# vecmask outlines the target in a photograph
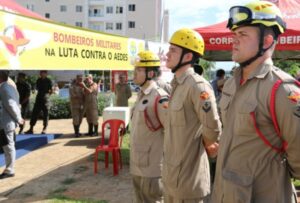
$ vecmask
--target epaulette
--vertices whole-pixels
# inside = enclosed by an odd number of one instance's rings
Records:
[[[157,89],[158,94],[162,97],[164,96],[168,96],[168,93],[163,89],[159,87]]]
[[[204,78],[196,73],[193,73],[190,78],[195,82],[198,83],[203,83],[204,82]]]
[[[279,78],[277,79],[279,79],[283,81],[285,83],[294,83],[295,81],[295,79],[291,76],[285,72],[280,69],[276,67],[275,66],[272,72]]]

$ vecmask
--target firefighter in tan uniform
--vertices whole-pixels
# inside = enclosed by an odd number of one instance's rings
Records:
[[[126,80],[126,76],[122,74],[122,75],[119,76],[119,82],[120,83],[116,84],[115,92],[116,96],[116,106],[124,107],[128,107],[128,101],[132,94],[130,87]]]
[[[137,100],[132,110],[132,126],[130,140],[131,145],[130,154],[130,172],[133,178],[133,183],[135,194],[135,203],[152,203],[161,202],[163,194],[161,179],[161,170],[162,164],[164,123],[166,119],[167,106],[168,102],[168,94],[163,89],[159,88],[154,80],[157,77],[160,66],[160,61],[157,55],[150,51],[144,51],[139,53],[139,58],[135,63],[134,82],[141,87]]]
[[[192,202],[199,203],[206,202],[210,193],[210,177],[208,155],[214,156],[218,147],[217,141],[221,132],[221,126],[217,110],[216,102],[213,90],[210,84],[201,76],[194,72],[192,65],[204,52],[204,42],[201,35],[190,29],[180,29],[173,34],[170,41],[170,46],[167,55],[168,59],[166,65],[175,75],[171,83],[172,87],[172,91],[169,102],[167,123],[165,126],[164,157],[162,177],[164,188],[164,203],[181,203]]]
[[[215,182],[211,203],[296,203],[296,198],[290,176],[300,179],[300,89],[294,78],[273,65],[271,58],[275,48],[277,37],[285,31],[285,27],[280,10],[272,3],[265,1],[249,2],[246,6],[235,6],[230,9],[230,16],[227,27],[233,31],[233,44],[232,59],[241,65],[234,71],[234,76],[225,83],[220,105],[224,127],[219,148]]]
[[[98,104],[97,100],[98,92],[98,85],[93,80],[93,78],[91,74],[89,74],[86,78],[86,84],[82,82],[81,85],[84,89],[85,98],[84,105],[84,110],[88,124],[88,129],[89,127],[88,133],[85,135],[93,136],[97,136],[98,134]]]
[[[83,75],[77,75],[76,78],[76,80],[74,81],[69,89],[70,98],[71,110],[73,120],[73,124],[75,135],[75,137],[80,137],[80,125],[82,121],[84,108],[84,93],[83,89],[80,85],[83,80]]]

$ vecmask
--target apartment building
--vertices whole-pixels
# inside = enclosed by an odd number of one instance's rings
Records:
[[[21,5],[28,9],[54,21],[75,26],[87,28],[103,32],[141,39],[146,39],[152,41],[161,41],[161,35],[162,37],[162,41],[167,42],[168,40],[168,34],[169,20],[168,11],[164,9],[163,0],[15,0]]]

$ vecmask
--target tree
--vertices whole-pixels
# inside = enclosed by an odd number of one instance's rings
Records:
[[[279,68],[288,73],[294,77],[295,77],[300,70],[300,63],[294,60],[278,60],[280,61],[275,61],[275,66],[279,67]]]

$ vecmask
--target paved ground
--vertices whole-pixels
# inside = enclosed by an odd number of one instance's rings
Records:
[[[97,175],[93,175],[93,161],[92,157],[96,146],[100,141],[100,137],[91,137],[73,138],[72,119],[65,119],[61,120],[50,120],[48,133],[63,133],[63,136],[53,141],[47,145],[24,156],[17,160],[16,165],[16,176],[12,178],[1,180],[0,189],[0,199],[4,202],[45,202],[51,196],[63,194],[69,197],[81,199],[106,200],[110,202],[131,202],[132,192],[131,180],[128,171],[128,166],[125,166],[117,177],[112,177],[112,168],[105,170],[102,163],[100,161],[100,169]],[[36,132],[40,132],[42,127],[42,122],[40,121],[35,128]],[[83,121],[82,132],[87,132],[87,125]]]

